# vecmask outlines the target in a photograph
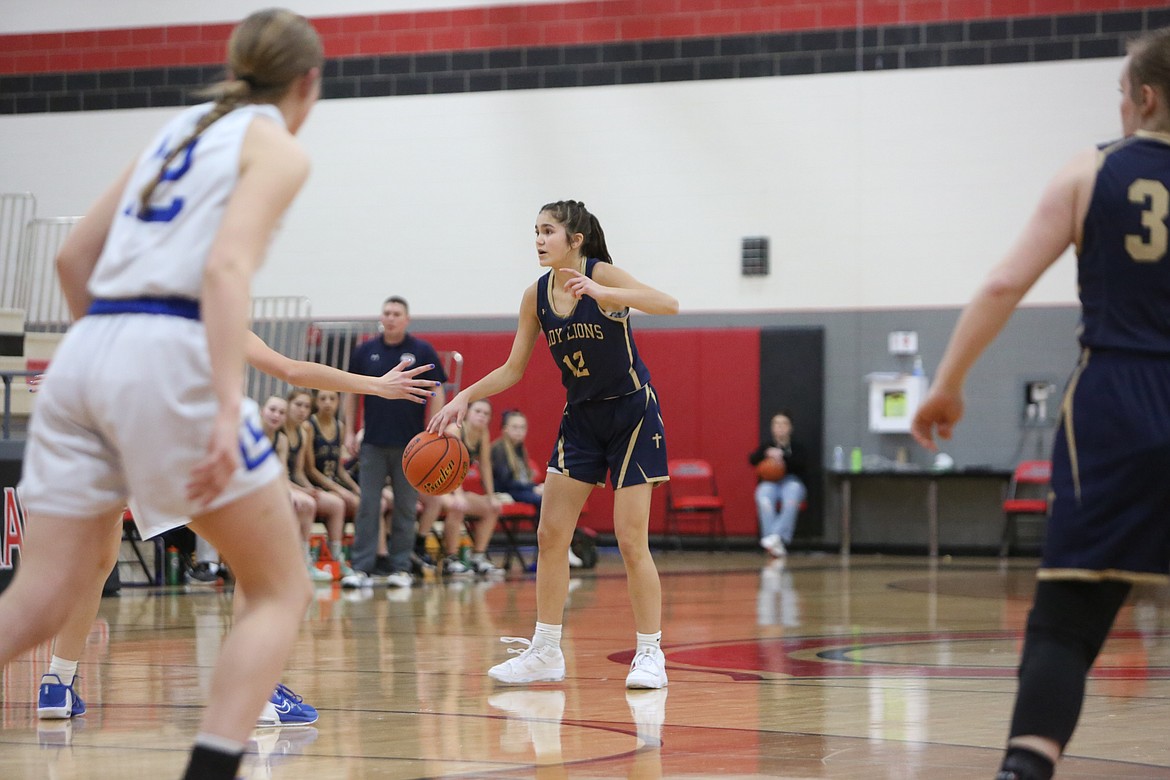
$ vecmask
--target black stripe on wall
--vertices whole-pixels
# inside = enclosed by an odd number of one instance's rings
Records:
[[[796,534],[798,538],[820,538],[824,531],[824,498],[821,457],[824,449],[825,351],[825,330],[820,327],[766,327],[760,329],[759,358],[760,362],[759,441],[770,441],[772,415],[783,411],[790,415],[793,425],[793,440],[799,442],[807,454],[809,462],[805,476],[808,508],[798,516]],[[749,453],[744,453],[745,463]]]
[[[322,95],[326,99],[418,95],[819,74],[896,69],[987,65],[1116,57],[1123,56],[1126,40],[1138,33],[1170,25],[1170,8],[1131,11],[751,35],[561,46],[372,56],[331,60],[326,64]],[[193,88],[219,80],[223,72],[221,65],[93,72],[0,76],[0,115],[177,106],[197,103]]]

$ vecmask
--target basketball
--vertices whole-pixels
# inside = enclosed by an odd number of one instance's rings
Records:
[[[787,470],[784,462],[768,457],[760,461],[756,467],[757,476],[762,480],[767,481],[779,481],[785,477]]]
[[[467,449],[459,438],[448,434],[436,434],[424,431],[413,438],[405,448],[402,459],[403,470],[408,481],[421,492],[430,495],[441,495],[451,492],[461,485],[467,473],[470,461]]]

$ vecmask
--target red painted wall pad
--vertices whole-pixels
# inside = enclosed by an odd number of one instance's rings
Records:
[[[704,330],[652,330],[638,327],[637,317],[633,326],[640,353],[650,369],[653,385],[659,393],[666,427],[668,452],[673,457],[702,457],[714,462],[720,493],[727,502],[725,521],[730,536],[755,536],[757,524],[752,494],[756,480],[746,458],[755,445],[759,399],[759,332],[754,329]],[[499,434],[501,412],[513,408],[522,410],[529,418],[529,451],[533,457],[546,462],[554,442],[565,400],[558,371],[552,363],[546,346],[539,339],[522,382],[493,398],[492,438]],[[457,349],[464,357],[464,385],[475,381],[506,360],[513,338],[513,333],[455,333],[429,334],[417,332],[440,350]],[[612,533],[612,490],[596,491],[589,503],[588,526],[602,533]],[[651,514],[651,534],[660,533],[663,525],[663,492],[656,489]],[[702,535],[706,529],[690,529]]]

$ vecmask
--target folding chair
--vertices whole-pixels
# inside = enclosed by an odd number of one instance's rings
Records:
[[[682,546],[679,523],[687,523],[695,521],[707,523],[710,551],[714,551],[717,531],[721,539],[723,550],[727,549],[726,531],[723,518],[724,502],[718,494],[715,476],[710,463],[702,459],[669,459],[668,464],[669,479],[666,483],[665,536],[674,536],[680,550]]]
[[[1021,516],[1037,516],[1046,520],[1048,511],[1048,495],[1051,476],[1051,463],[1047,461],[1024,461],[1018,464],[1008,485],[1003,504],[1005,520],[1000,549],[1000,558],[1006,557],[1016,533],[1018,521]]]
[[[123,526],[122,541],[129,544],[134,555],[133,559],[125,560],[119,559],[118,564],[136,564],[136,568],[140,568],[146,578],[145,582],[122,582],[123,586],[145,585],[162,586],[164,582],[165,549],[162,534],[158,535],[149,540],[143,540],[140,536],[130,509],[126,508],[123,513]],[[153,545],[153,559],[148,562],[141,545],[149,543]]]
[[[508,571],[514,558],[519,561],[522,570],[528,571],[530,564],[525,558],[520,546],[519,533],[527,531],[535,534],[539,518],[537,508],[531,504],[519,502],[510,502],[501,506],[498,518],[497,527],[502,530],[505,538],[505,557],[502,568]],[[471,469],[463,483],[464,489],[473,492],[483,493],[484,489],[478,469]],[[533,473],[543,479],[543,470],[533,467]],[[535,555],[531,562],[535,563]]]

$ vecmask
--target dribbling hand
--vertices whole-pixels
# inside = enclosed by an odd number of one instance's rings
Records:
[[[446,430],[447,426],[453,423],[461,427],[469,406],[462,393],[458,394],[433,416],[427,425],[426,430],[432,433],[440,433]]]
[[[441,385],[439,381],[415,378],[420,374],[434,369],[434,363],[407,369],[412,361],[404,358],[396,367],[377,379],[377,395],[390,400],[403,399],[424,404],[435,394],[435,390]]]

